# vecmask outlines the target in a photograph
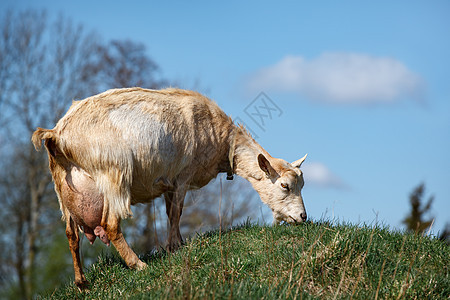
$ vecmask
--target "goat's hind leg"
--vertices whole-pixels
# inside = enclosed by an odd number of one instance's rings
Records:
[[[69,247],[72,255],[74,269],[75,279],[75,283],[79,289],[83,289],[87,287],[88,283],[83,272],[80,258],[79,243],[80,239],[79,235],[79,231],[76,224],[70,216],[70,214],[66,214],[66,235],[68,239],[69,243]]]
[[[170,227],[167,245],[167,250],[171,252],[175,251],[183,244],[183,240],[180,231],[179,225],[182,212],[183,208],[184,200],[186,194],[186,190],[178,188],[173,191],[169,191],[164,194],[166,206],[166,212],[169,219]]]
[[[147,264],[141,261],[135,253],[129,246],[124,237],[121,231],[120,224],[120,219],[116,217],[110,216],[109,215],[107,223],[101,227],[105,228],[109,239],[113,244],[116,249],[124,260],[128,267],[133,268],[131,269],[141,270],[147,267]]]

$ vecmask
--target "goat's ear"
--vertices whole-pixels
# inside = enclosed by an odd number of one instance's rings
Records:
[[[305,155],[305,156],[300,159],[295,161],[290,164],[294,167],[300,168],[300,167],[306,158],[308,154]]]
[[[276,171],[273,168],[270,163],[263,154],[259,154],[258,157],[258,162],[259,166],[264,173],[268,176],[270,177],[274,177],[276,175]]]

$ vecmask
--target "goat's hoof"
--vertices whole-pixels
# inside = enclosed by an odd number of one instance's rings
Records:
[[[135,264],[134,269],[139,271],[143,270],[148,267],[148,265],[140,260],[137,260],[139,261]]]
[[[171,253],[175,252],[179,249],[184,245],[184,242],[182,241],[176,241],[178,242],[174,242],[168,243],[168,245],[166,247],[166,251],[171,252]]]
[[[147,264],[138,259],[136,263],[132,264],[128,264],[129,268],[140,271],[146,268],[147,268]]]
[[[89,282],[85,279],[84,278],[81,280],[77,280],[76,279],[75,284],[80,292],[88,290],[89,284]]]

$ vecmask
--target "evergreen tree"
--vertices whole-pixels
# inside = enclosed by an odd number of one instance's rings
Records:
[[[430,217],[429,219],[426,219],[425,215],[430,211],[434,196],[430,196],[427,201],[425,205],[423,205],[424,199],[425,189],[425,185],[426,184],[422,183],[414,189],[410,196],[411,212],[404,218],[403,222],[408,230],[418,233],[422,233],[433,224],[434,217]]]

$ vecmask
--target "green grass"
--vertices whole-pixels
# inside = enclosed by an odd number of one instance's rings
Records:
[[[149,266],[146,270],[139,272],[127,268],[119,256],[107,255],[100,256],[98,262],[91,266],[86,275],[91,284],[89,290],[81,292],[72,283],[41,298],[58,299],[142,299],[158,298],[259,299],[294,298],[313,299],[317,298],[394,299],[402,298],[413,299],[448,299],[450,295],[450,246],[434,238],[391,231],[386,228],[375,226],[333,225],[326,222],[308,223],[298,226],[261,226],[246,224],[225,232],[211,232],[197,236],[176,253],[159,253],[143,258]]]

